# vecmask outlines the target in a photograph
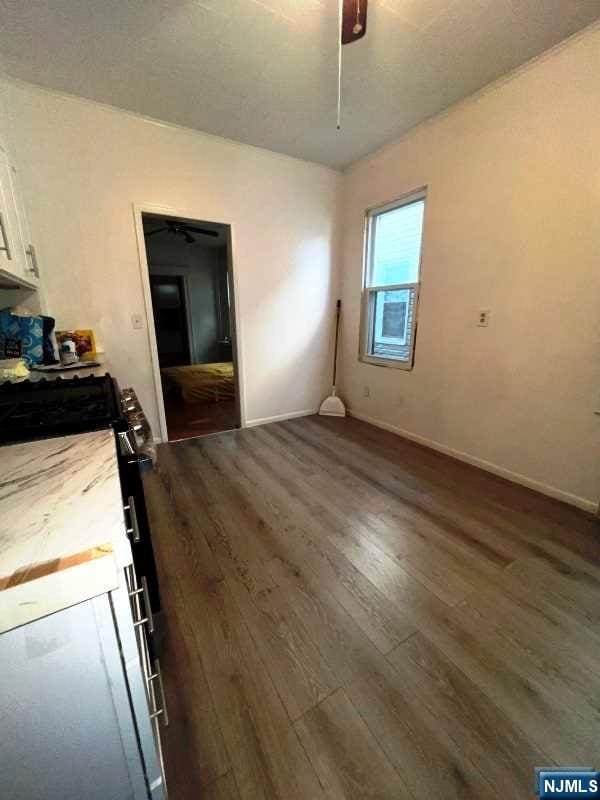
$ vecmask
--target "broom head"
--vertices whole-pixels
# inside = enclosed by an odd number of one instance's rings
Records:
[[[333,387],[332,394],[325,399],[321,405],[319,411],[319,415],[332,416],[337,416],[342,417],[346,415],[346,410],[344,404],[338,396],[337,398],[335,387]]]

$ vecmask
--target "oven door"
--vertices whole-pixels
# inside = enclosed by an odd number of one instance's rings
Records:
[[[125,424],[116,427],[118,442],[120,480],[129,536],[136,570],[142,584],[146,583],[152,612],[157,614],[160,610],[160,600],[157,575],[146,506],[141,471],[152,468],[152,461],[150,457],[138,451],[133,430]]]

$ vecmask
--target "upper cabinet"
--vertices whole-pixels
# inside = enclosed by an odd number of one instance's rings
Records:
[[[10,163],[5,153],[0,150],[0,287],[10,287],[37,288],[39,284],[39,269],[35,247],[31,240],[26,212],[19,186],[17,171]]]

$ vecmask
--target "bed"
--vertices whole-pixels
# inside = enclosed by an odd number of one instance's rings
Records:
[[[185,403],[216,402],[235,399],[235,394],[233,362],[218,362],[171,367],[161,369],[162,378],[166,390],[178,393]]]

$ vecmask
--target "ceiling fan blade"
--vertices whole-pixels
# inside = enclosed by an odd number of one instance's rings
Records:
[[[367,26],[367,8],[368,0],[343,0],[342,23],[342,30],[341,41],[342,45],[351,43],[360,39],[365,35]]]
[[[217,231],[185,225],[187,226],[184,226],[185,230],[200,234],[209,236],[214,237],[218,237],[219,235],[218,231]]]
[[[145,237],[149,237],[154,235],[168,230],[167,226],[162,228],[149,231],[145,232],[144,235]]]

